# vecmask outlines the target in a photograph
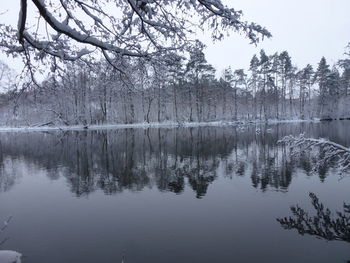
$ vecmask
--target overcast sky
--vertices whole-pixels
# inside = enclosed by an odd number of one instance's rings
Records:
[[[249,40],[245,39],[241,36],[234,33],[220,42],[212,43],[209,36],[200,37],[207,45],[206,53],[208,61],[214,65],[220,71],[224,68],[230,66],[234,68],[247,68],[250,60],[254,53],[258,53],[262,47],[270,54],[287,50],[292,57],[293,63],[300,67],[302,67],[309,63],[316,65],[322,56],[324,55],[331,64],[343,56],[345,46],[350,42],[350,0],[234,0],[225,0],[224,2],[229,6],[234,8],[243,10],[246,20],[256,22],[268,28],[273,35],[272,40],[266,40],[256,47],[249,44]],[[19,0],[13,0],[11,1],[4,1],[0,7],[0,14],[7,10],[8,11],[0,16],[0,22],[9,23],[16,26],[18,13]],[[0,58],[19,71],[21,64],[0,55]]]
[[[257,46],[250,45],[248,40],[233,34],[222,42],[213,44],[208,41],[207,56],[208,61],[220,70],[230,65],[234,68],[247,68],[251,57],[263,48],[270,54],[287,50],[292,57],[293,63],[302,68],[309,63],[316,65],[322,56],[325,56],[330,63],[335,63],[338,59],[342,57],[345,50],[345,46],[350,42],[350,0],[234,0],[226,0],[225,3],[243,11],[247,20],[256,22],[268,28],[273,35],[272,40],[266,40]]]

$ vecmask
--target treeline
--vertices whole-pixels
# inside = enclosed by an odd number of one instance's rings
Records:
[[[186,59],[179,56],[170,60],[153,61],[130,59],[121,59],[115,63],[99,62],[85,62],[66,63],[54,74],[39,85],[29,84],[23,89],[13,89],[1,95],[0,119],[4,125],[61,125],[121,123],[164,122],[195,122],[284,119],[341,118],[350,118],[350,60],[343,60],[331,67],[323,56],[315,70],[310,64],[300,70],[294,65],[287,51],[270,55],[261,50],[259,55],[253,55],[248,72],[242,69],[233,70],[227,67],[218,79],[215,70],[205,59],[203,43],[198,42],[190,52],[190,57]]]

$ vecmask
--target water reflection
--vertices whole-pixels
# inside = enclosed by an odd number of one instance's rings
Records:
[[[293,216],[281,218],[276,219],[281,225],[285,229],[296,229],[300,235],[304,235],[306,234],[318,237],[319,238],[330,241],[335,240],[350,242],[350,204],[343,203],[343,212],[337,212],[333,214],[330,209],[326,208],[324,205],[314,193],[310,193],[309,196],[310,196],[312,205],[316,213],[311,217],[308,212],[302,208],[298,206],[292,206],[291,209]]]
[[[9,238],[10,237],[7,237],[1,236],[6,229],[8,225],[12,219],[12,216],[11,216],[7,218],[8,219],[4,221],[2,226],[0,228],[0,250],[2,247],[6,242]]]
[[[3,158],[3,154],[0,154],[0,193],[3,192],[9,191],[15,184],[19,182],[19,180],[22,176],[21,167],[21,161],[16,160],[11,158]]]
[[[318,138],[325,133],[335,141],[349,146],[349,137],[337,134],[338,130],[324,124],[297,124],[293,125],[276,125],[269,127],[261,127],[261,133],[256,133],[256,127],[251,126],[244,129],[232,127],[218,128],[211,127],[205,128],[151,129],[134,129],[98,131],[30,133],[5,133],[0,135],[1,146],[0,167],[0,191],[4,192],[14,186],[21,177],[20,171],[21,163],[25,162],[38,169],[43,169],[51,180],[55,180],[62,176],[65,177],[72,192],[79,196],[83,196],[100,189],[106,194],[115,194],[124,190],[139,191],[146,187],[156,187],[161,191],[170,191],[178,194],[183,192],[186,186],[190,186],[198,199],[205,196],[211,183],[215,181],[218,176],[218,171],[226,177],[245,176],[251,179],[252,186],[263,191],[270,188],[285,192],[292,182],[293,176],[300,169],[311,176],[312,162],[308,156],[302,155],[295,158],[291,158],[289,148],[282,145],[277,145],[277,141],[285,135],[305,133]],[[326,167],[319,173],[321,180],[325,178],[330,167]]]

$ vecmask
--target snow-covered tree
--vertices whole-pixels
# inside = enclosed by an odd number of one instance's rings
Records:
[[[238,107],[239,109],[238,102],[238,96],[241,95],[241,96],[245,93],[247,85],[246,84],[246,75],[244,71],[244,69],[238,69],[236,70],[235,70],[233,75],[234,79],[234,84],[233,88],[234,94],[234,110],[233,119],[237,121],[238,119]],[[244,105],[247,106],[249,105]]]
[[[253,112],[253,118],[256,119],[257,119],[257,108],[258,110],[257,103],[257,95],[259,79],[258,68],[260,62],[257,56],[255,55],[251,58],[249,70],[251,72],[249,80],[249,85],[252,91],[254,99]]]
[[[204,93],[205,84],[210,80],[214,78],[215,70],[207,61],[205,57],[204,50],[204,44],[197,40],[195,47],[190,50],[190,57],[186,66],[186,75],[190,86],[189,89],[189,97],[190,101],[194,100],[195,107],[197,115],[197,121],[203,121],[203,103],[205,98]],[[190,120],[193,120],[193,110],[191,105]]]
[[[21,0],[18,24],[18,29],[0,22],[0,47],[9,55],[23,55],[28,64],[34,59],[42,61],[46,58],[52,58],[54,63],[61,60],[74,61],[85,57],[90,54],[98,52],[109,62],[117,67],[113,62],[121,57],[139,57],[149,59],[162,53],[171,53],[175,51],[183,51],[192,43],[191,39],[196,28],[209,29],[214,40],[220,40],[229,30],[241,33],[250,39],[252,43],[256,43],[265,37],[272,36],[265,28],[257,24],[244,21],[242,12],[226,6],[219,0],[168,0],[164,1],[146,0],[105,0],[101,1],[89,0],[85,1],[77,0]],[[34,18],[33,11],[39,13],[39,19]]]
[[[308,102],[309,116],[307,117],[311,118],[311,98],[312,92],[311,88],[313,83],[313,69],[312,67],[309,63],[308,65],[297,73],[298,82],[299,86],[299,99],[300,113],[301,119],[305,119],[305,106],[306,102]]]
[[[288,52],[287,51],[283,51],[279,56],[280,63],[279,64],[279,68],[280,66],[279,72],[281,76],[281,90],[282,94],[281,95],[283,100],[282,103],[282,112],[285,113],[286,113],[287,109],[285,100],[287,97],[287,93],[288,81],[289,81],[292,70],[292,65],[291,58]]]
[[[319,89],[319,115],[322,115],[324,112],[325,106],[327,102],[328,95],[327,88],[327,80],[330,73],[329,65],[328,65],[326,60],[325,57],[322,57],[320,63],[319,61],[318,67],[315,73],[314,78],[315,82],[318,83]]]
[[[259,94],[261,98],[260,100],[259,111],[259,117],[261,120],[263,115],[265,120],[269,119],[268,118],[267,105],[266,101],[267,99],[267,90],[269,83],[271,75],[270,76],[271,70],[271,61],[269,57],[265,52],[266,51],[262,50],[260,52],[259,66],[260,82],[260,92]]]
[[[350,42],[347,48],[348,51],[345,53],[347,57],[346,58],[339,61],[339,63],[341,67],[343,70],[343,72],[341,76],[341,94],[347,97],[349,95],[350,91]]]

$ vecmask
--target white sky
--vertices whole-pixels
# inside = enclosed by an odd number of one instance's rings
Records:
[[[207,47],[206,51],[207,59],[219,72],[226,67],[231,66],[234,68],[247,68],[250,60],[254,53],[258,53],[262,47],[270,54],[287,50],[292,57],[293,63],[300,67],[304,67],[308,62],[315,66],[323,55],[326,57],[329,63],[334,63],[340,58],[342,58],[346,45],[350,42],[350,0],[223,0],[228,6],[243,10],[245,20],[256,22],[268,28],[273,35],[272,40],[266,40],[256,47],[249,44],[249,40],[245,39],[241,36],[234,33],[220,42],[212,43],[209,36],[199,37],[206,43]],[[0,11],[0,23],[7,23],[17,26],[19,0],[13,0],[9,1],[1,0]],[[5,57],[4,55],[0,54],[0,59],[6,62],[17,71],[21,71],[21,63]],[[1,14],[6,10],[6,14]]]
[[[350,41],[350,0],[224,0],[227,5],[231,4],[234,8],[243,10],[246,20],[253,21],[265,26],[273,35],[272,40],[266,40],[256,47],[249,44],[248,40],[233,34],[222,42],[213,44],[209,42],[207,50],[207,59],[211,63],[219,70],[231,65],[234,68],[247,68],[252,56],[263,48],[270,54],[287,50],[292,57],[293,63],[300,67],[304,67],[308,62],[315,66],[324,55],[331,64],[342,58],[346,46]]]

